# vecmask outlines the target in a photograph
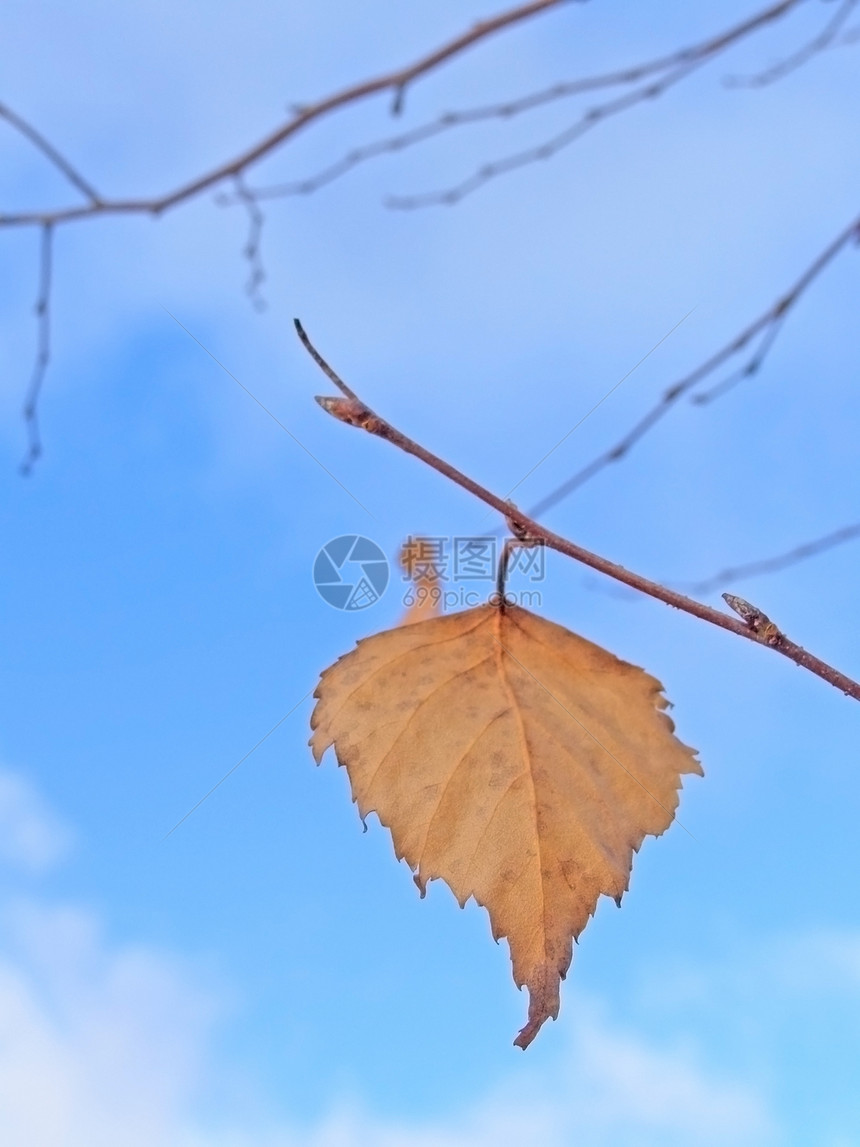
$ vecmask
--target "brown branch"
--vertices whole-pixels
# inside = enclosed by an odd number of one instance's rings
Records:
[[[580,138],[599,124],[639,103],[658,98],[669,89],[742,39],[785,16],[804,0],[779,0],[781,1],[725,31],[655,62],[641,67],[642,73],[664,71],[662,78],[643,85],[636,90],[587,109],[573,124],[544,142],[483,165],[462,181],[443,190],[407,196],[392,196],[387,199],[387,206],[402,209],[413,209],[436,205],[453,205],[491,180],[517,169],[550,158]]]
[[[854,539],[860,537],[860,523],[856,523],[841,528],[814,540],[797,546],[786,552],[776,556],[726,568],[712,576],[685,585],[691,592],[702,593],[710,592],[734,581],[780,571]]]
[[[346,397],[320,397],[316,400],[324,410],[339,420],[383,439],[407,453],[411,454],[500,513],[518,539],[541,543],[591,568],[656,599],[728,631],[775,650],[860,702],[860,684],[792,642],[758,610],[749,605],[750,615],[740,622],[715,609],[622,567],[551,531],[405,435],[368,407],[339,377],[313,347],[299,321],[295,320],[297,332],[314,359]]]
[[[622,459],[677,403],[682,397],[745,349],[760,336],[765,340],[740,370],[693,401],[707,401],[743,379],[756,373],[773,341],[771,332],[779,328],[788,312],[795,306],[804,293],[839,253],[853,242],[860,241],[860,217],[857,217],[819,254],[796,281],[773,305],[703,363],[667,389],[651,409],[612,447],[597,457],[533,506],[529,512],[533,515],[541,514],[558,503],[609,465]]]
[[[504,29],[570,2],[570,0],[531,0],[475,24],[465,32],[440,46],[410,65],[340,90],[314,103],[297,108],[288,120],[259,141],[228,161],[161,196],[145,199],[121,199],[99,200],[86,205],[43,212],[34,211],[0,215],[0,226],[59,224],[110,214],[143,214],[158,215],[247,170],[310,124],[339,109],[388,90],[400,96],[415,81],[472,47]]]
[[[42,451],[38,419],[38,402],[50,358],[51,315],[50,310],[53,261],[53,226],[49,223],[43,225],[41,232],[38,293],[34,310],[37,318],[37,347],[36,358],[23,410],[28,439],[28,449],[20,468],[22,474],[29,476]]]
[[[100,196],[92,186],[35,128],[5,104],[0,103],[0,118],[4,119],[16,130],[33,144],[61,173],[65,178],[89,200],[92,207],[98,206],[102,202]]]

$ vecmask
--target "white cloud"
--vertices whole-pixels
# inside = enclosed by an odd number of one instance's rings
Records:
[[[612,1030],[593,1009],[581,1006],[572,1048],[548,1077],[522,1072],[453,1119],[427,1123],[393,1122],[353,1108],[338,1108],[314,1127],[300,1130],[287,1118],[274,1127],[255,1111],[239,1111],[212,1131],[193,1114],[219,1071],[209,1061],[217,1001],[194,984],[193,970],[152,949],[113,946],[93,916],[76,908],[50,908],[31,900],[5,906],[10,950],[0,956],[0,1142],[22,1147],[451,1147],[514,1147],[527,1141],[555,1147],[575,1141],[585,1147],[646,1147],[654,1145],[765,1144],[771,1140],[771,1121],[760,1098],[744,1084],[713,1078],[684,1052],[659,1050],[637,1035]]]
[[[214,1023],[225,1010],[221,993],[200,986],[200,969],[148,946],[113,943],[98,916],[77,906],[58,906],[32,894],[0,898],[0,1143],[23,1147],[491,1147],[537,1142],[547,1147],[575,1142],[592,1147],[657,1144],[766,1143],[771,1125],[760,1099],[745,1085],[713,1078],[685,1052],[659,1050],[637,1035],[613,1030],[594,1008],[579,1002],[572,1046],[549,1075],[535,1075],[527,1066],[455,1117],[422,1123],[397,1123],[352,1107],[337,1107],[315,1126],[299,1130],[286,1115],[275,1125],[246,1104],[211,1130],[200,1116],[201,1098],[217,1093],[231,1076],[230,1066],[213,1064]],[[67,833],[22,778],[1,773],[3,861],[35,867],[55,858]]]
[[[182,1110],[199,1077],[212,1007],[173,962],[144,948],[111,948],[93,917],[77,909],[51,908],[29,901],[6,907],[8,955],[0,955],[0,1142],[23,1147],[129,1147],[171,1143]]]
[[[537,1142],[543,1147],[705,1147],[726,1143],[759,1147],[785,1142],[772,1108],[771,1080],[754,1073],[739,1078],[737,1069],[717,1071],[703,1058],[702,1006],[717,998],[730,1026],[752,1023],[771,1030],[774,1014],[824,996],[839,1008],[857,998],[860,985],[860,933],[819,930],[743,944],[721,961],[669,976],[650,992],[652,1019],[647,1031],[609,1021],[599,1005],[574,991],[565,1022],[571,1041],[555,1062],[537,1071],[525,1057],[504,1079],[457,1112],[422,1120],[398,1120],[334,1098],[328,1115],[302,1127],[287,1111],[273,1118],[271,1104],[250,1099],[239,1067],[215,1053],[217,1029],[227,1011],[224,985],[215,988],[199,966],[148,945],[113,942],[107,922],[80,906],[55,904],[31,890],[0,895],[0,1143],[23,1147],[506,1147]],[[22,776],[0,771],[0,865],[38,872],[60,856],[70,834]],[[679,1042],[677,1034],[692,1028],[696,1034]]]
[[[144,946],[111,945],[97,916],[78,907],[54,906],[42,897],[6,892],[0,899],[0,1142],[15,1147],[147,1147],[172,1143],[202,1070],[216,1002],[194,984],[194,976],[177,961]],[[22,776],[0,769],[0,867],[40,873],[63,856],[72,835]]]
[[[71,834],[45,806],[31,785],[19,774],[0,767],[0,862],[32,871],[43,871],[63,856],[71,841]]]
[[[524,1143],[538,1143],[545,1147],[563,1147],[574,1142],[581,1147],[699,1147],[728,1143],[761,1147],[774,1141],[774,1124],[761,1098],[748,1085],[714,1078],[685,1051],[662,1051],[635,1034],[615,1030],[580,999],[575,1005],[580,1015],[569,1051],[549,1076],[521,1075],[480,1100],[459,1119],[431,1126],[390,1125],[354,1114],[342,1114],[301,1142],[304,1147],[517,1147]]]

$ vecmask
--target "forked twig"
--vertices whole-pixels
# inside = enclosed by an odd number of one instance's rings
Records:
[[[51,316],[50,310],[53,263],[53,224],[47,223],[41,229],[38,294],[34,309],[37,322],[37,351],[30,383],[27,390],[23,411],[28,440],[28,449],[20,468],[22,474],[29,477],[42,451],[38,417],[38,402],[50,358]]]
[[[516,534],[541,543],[603,574],[700,619],[775,650],[856,700],[860,701],[860,684],[808,652],[788,638],[771,623],[760,610],[745,603],[751,612],[743,621],[738,621],[722,612],[648,579],[600,556],[551,531],[419,444],[405,435],[369,408],[326,362],[310,341],[299,320],[295,320],[296,329],[302,342],[319,366],[341,391],[344,397],[318,397],[317,401],[325,411],[339,420],[383,439],[407,453],[411,454],[500,513]],[[759,624],[763,617],[769,625]]]
[[[0,213],[0,227],[33,226],[42,230],[41,280],[43,284],[37,309],[39,348],[36,365],[27,394],[25,413],[29,445],[22,472],[29,474],[41,453],[36,406],[49,359],[49,332],[51,241],[54,228],[74,221],[111,215],[159,215],[231,179],[249,215],[249,235],[243,252],[251,268],[246,290],[258,311],[266,306],[260,288],[265,276],[260,253],[260,236],[264,216],[254,196],[241,181],[245,172],[309,125],[342,108],[389,90],[394,94],[393,112],[400,112],[408,86],[455,57],[505,29],[571,2],[571,0],[528,0],[477,23],[409,65],[350,86],[312,103],[294,108],[288,119],[265,137],[222,164],[188,181],[166,194],[149,198],[104,198],[42,134],[17,113],[0,102],[0,116],[31,143],[86,199],[86,203],[58,209]]]
[[[589,86],[601,87],[600,79],[613,78],[618,86],[618,76],[626,77],[620,83],[634,83],[642,76],[654,77],[630,91],[587,109],[567,128],[540,143],[484,164],[458,183],[441,190],[413,195],[388,197],[388,206],[402,209],[414,209],[437,205],[453,205],[494,179],[518,169],[553,157],[603,122],[643,102],[656,99],[697,70],[751,34],[781,19],[798,6],[802,0],[780,0],[780,1],[722,32],[656,61],[652,61],[635,69],[592,79]],[[563,95],[572,92],[575,86],[571,84],[559,86]],[[852,4],[857,0],[846,0]]]
[[[393,96],[392,113],[400,113],[406,91],[418,80],[496,34],[572,2],[568,0],[528,0],[478,22],[406,66],[348,86],[310,103],[292,106],[289,116],[266,136],[215,167],[156,197],[104,198],[30,123],[1,103],[0,116],[29,140],[86,199],[85,203],[54,209],[0,213],[0,227],[36,226],[49,236],[48,228],[85,219],[118,214],[159,215],[233,179],[235,193],[220,198],[222,202],[242,203],[249,215],[249,234],[244,253],[251,267],[247,290],[257,308],[264,305],[259,289],[264,277],[259,240],[263,219],[258,200],[269,193],[248,187],[242,180],[247,171],[304,130],[330,114],[386,92]],[[273,194],[312,191],[365,159],[421,141],[450,128],[491,118],[507,118],[587,90],[618,87],[631,89],[616,98],[585,111],[581,119],[554,138],[527,152],[487,166],[468,182],[469,188],[526,161],[547,158],[603,120],[645,99],[655,97],[740,40],[794,11],[805,0],[778,0],[735,25],[697,43],[627,68],[563,82],[512,100],[444,115],[435,121],[348,153],[345,158],[311,178],[272,190]],[[31,444],[28,469],[39,453],[34,397],[38,394],[44,374],[43,364],[32,381],[27,405]],[[661,409],[631,433],[634,440],[663,414]],[[631,443],[621,443],[597,467],[624,454]],[[837,28],[831,24],[821,36],[829,47]],[[742,335],[732,354],[754,336]],[[751,362],[744,374],[750,374],[758,363]],[[846,10],[857,0],[842,0]],[[466,185],[448,198],[459,198]],[[766,352],[766,346],[757,354],[759,363]],[[767,339],[775,337],[776,322]],[[575,485],[585,478],[577,475]]]
[[[261,242],[265,217],[255,197],[246,187],[241,172],[234,179],[237,200],[245,205],[248,217],[248,234],[242,253],[248,262],[250,270],[245,290],[257,312],[266,310],[267,304],[261,290],[266,277],[262,259]]]
[[[568,4],[571,0],[530,0],[474,24],[467,30],[428,53],[412,64],[347,87],[315,102],[296,107],[288,119],[272,132],[227,161],[160,196],[130,199],[98,199],[85,205],[48,211],[34,211],[0,214],[0,226],[42,225],[48,222],[58,223],[110,214],[143,214],[158,215],[242,173],[277,149],[280,145],[312,123],[339,109],[387,91],[395,94],[395,110],[411,84],[465,51],[503,30],[550,10]]]
[[[436,118],[406,130],[351,149],[339,159],[303,178],[249,189],[257,200],[312,194],[345,175],[354,168],[382,155],[398,153],[453,130],[490,121],[507,121],[557,102],[595,91],[641,85],[633,91],[585,110],[580,118],[557,138],[497,164],[489,164],[457,188],[427,196],[389,198],[392,207],[416,207],[435,202],[455,202],[487,179],[528,162],[548,157],[607,119],[640,102],[657,97],[674,84],[754,32],[786,15],[803,0],[785,0],[724,31],[672,52],[627,67],[561,82],[497,102],[443,113]],[[224,194],[217,201],[225,207],[241,202],[239,196]]]
[[[694,370],[668,388],[659,399],[614,446],[602,453],[530,508],[530,514],[539,515],[554,506],[606,467],[622,458],[688,393],[743,351],[758,338],[762,340],[745,365],[713,388],[696,397],[693,401],[709,401],[759,370],[787,314],[831,262],[853,242],[860,241],[860,216],[858,216],[821,251],[795,282],[772,306]]]

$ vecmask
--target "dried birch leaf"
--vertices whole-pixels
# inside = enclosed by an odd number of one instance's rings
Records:
[[[683,773],[702,773],[693,751],[675,738],[659,681],[567,630],[521,608],[487,606],[418,622],[369,637],[322,674],[312,721],[312,747],[317,764],[331,745],[348,774],[361,817],[373,812],[390,828],[397,856],[408,861],[423,896],[428,880],[443,878],[463,906],[471,896],[489,912],[494,937],[509,940],[515,983],[530,994],[528,1021],[514,1042],[525,1049],[546,1019],[558,1015],[560,983],[572,962],[572,942],[584,929],[602,893],[619,901],[628,884],[633,855],[647,834],[660,835],[672,822]]]

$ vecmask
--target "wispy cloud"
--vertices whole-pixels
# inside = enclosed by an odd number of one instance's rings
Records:
[[[330,1113],[312,1126],[299,1127],[287,1112],[273,1122],[257,1104],[223,1099],[237,1070],[215,1055],[217,1027],[227,1008],[225,987],[206,986],[200,967],[153,946],[113,942],[107,922],[79,905],[57,905],[33,889],[0,898],[0,1142],[22,1147],[307,1147],[508,1147],[531,1141],[554,1147],[575,1141],[592,1147],[665,1145],[766,1144],[772,1124],[761,1098],[743,1082],[718,1078],[686,1052],[657,1047],[637,1032],[618,1030],[604,1020],[597,1005],[579,998],[570,1046],[553,1069],[537,1074],[526,1065],[454,1116],[403,1122],[334,1101]],[[0,773],[1,862],[38,869],[58,859],[69,833],[22,776]],[[217,1126],[204,1116],[218,1093]]]
[[[40,872],[50,867],[65,855],[72,842],[72,833],[47,807],[27,780],[21,775],[0,766],[0,863],[19,869]]]

